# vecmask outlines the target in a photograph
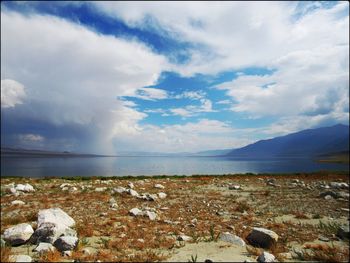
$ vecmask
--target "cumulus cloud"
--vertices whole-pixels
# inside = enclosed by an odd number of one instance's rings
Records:
[[[26,94],[25,95],[25,90],[24,86],[20,83],[14,80],[10,79],[3,79],[5,80],[1,80],[1,108],[9,108],[14,107],[18,104],[22,104]]]
[[[1,74],[3,78],[18,82],[7,82],[4,89],[2,81],[2,102],[5,94],[5,103],[7,107],[16,105],[16,114],[11,114],[4,109],[2,121],[7,127],[12,119],[31,120],[32,126],[42,130],[52,126],[63,130],[72,130],[73,143],[79,149],[87,151],[112,152],[110,140],[119,132],[137,129],[137,122],[146,116],[116,98],[123,96],[136,94],[139,89],[146,86],[154,85],[160,74],[167,66],[167,60],[163,57],[154,53],[146,46],[138,42],[98,34],[80,26],[55,17],[39,15],[24,16],[15,12],[1,11],[1,36],[2,40],[1,57]],[[26,88],[26,102],[17,107],[23,101],[21,96],[9,97],[9,83],[12,91],[17,89],[17,94],[23,94],[23,86],[16,83],[22,83]],[[166,94],[154,89],[144,89],[146,96],[151,99],[159,98]],[[55,133],[56,138],[51,140],[63,141],[59,134]],[[79,143],[80,138],[89,139]],[[32,133],[38,132],[32,129]],[[15,126],[14,120],[11,125]]]

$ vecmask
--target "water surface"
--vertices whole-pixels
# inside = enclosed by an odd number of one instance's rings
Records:
[[[40,177],[61,176],[124,176],[131,175],[135,176],[140,175],[182,175],[205,174],[211,175],[216,174],[243,173],[280,173],[311,172],[323,170],[344,171],[349,171],[349,164],[322,163],[318,163],[311,159],[300,158],[298,159],[244,159],[217,157],[88,157],[76,157],[72,158],[54,157],[27,157],[23,158],[19,157],[6,157],[1,159],[1,176],[8,176]]]

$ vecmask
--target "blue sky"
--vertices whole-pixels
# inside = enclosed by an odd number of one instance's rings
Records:
[[[138,2],[1,2],[1,145],[17,147],[107,153],[117,153],[121,151],[149,151],[176,152],[234,148],[259,140],[273,137],[304,129],[349,122],[349,4],[345,2],[292,2]]]

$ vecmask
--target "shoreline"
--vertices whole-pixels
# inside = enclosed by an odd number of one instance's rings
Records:
[[[203,174],[181,175],[176,174],[172,175],[137,175],[115,176],[54,176],[37,177],[15,176],[1,176],[0,179],[30,179],[43,180],[58,179],[73,180],[71,181],[97,180],[97,179],[105,181],[106,180],[131,180],[154,179],[164,179],[171,178],[169,179],[185,178],[208,177],[212,177],[214,178],[219,177],[226,178],[246,176],[252,177],[267,176],[302,176],[323,176],[331,174],[340,175],[349,175],[349,171],[344,170],[338,171],[330,171],[320,170],[322,171],[306,172],[294,172],[286,173],[288,172],[280,173],[247,173],[213,174]]]

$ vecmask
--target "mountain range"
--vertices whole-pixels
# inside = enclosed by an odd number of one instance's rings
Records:
[[[340,124],[329,127],[324,127],[320,128],[303,130],[298,132],[266,140],[262,140],[238,149],[234,149],[227,154],[228,156],[239,157],[259,158],[266,157],[296,157],[309,156],[309,157],[341,152],[349,152],[349,126]]]

